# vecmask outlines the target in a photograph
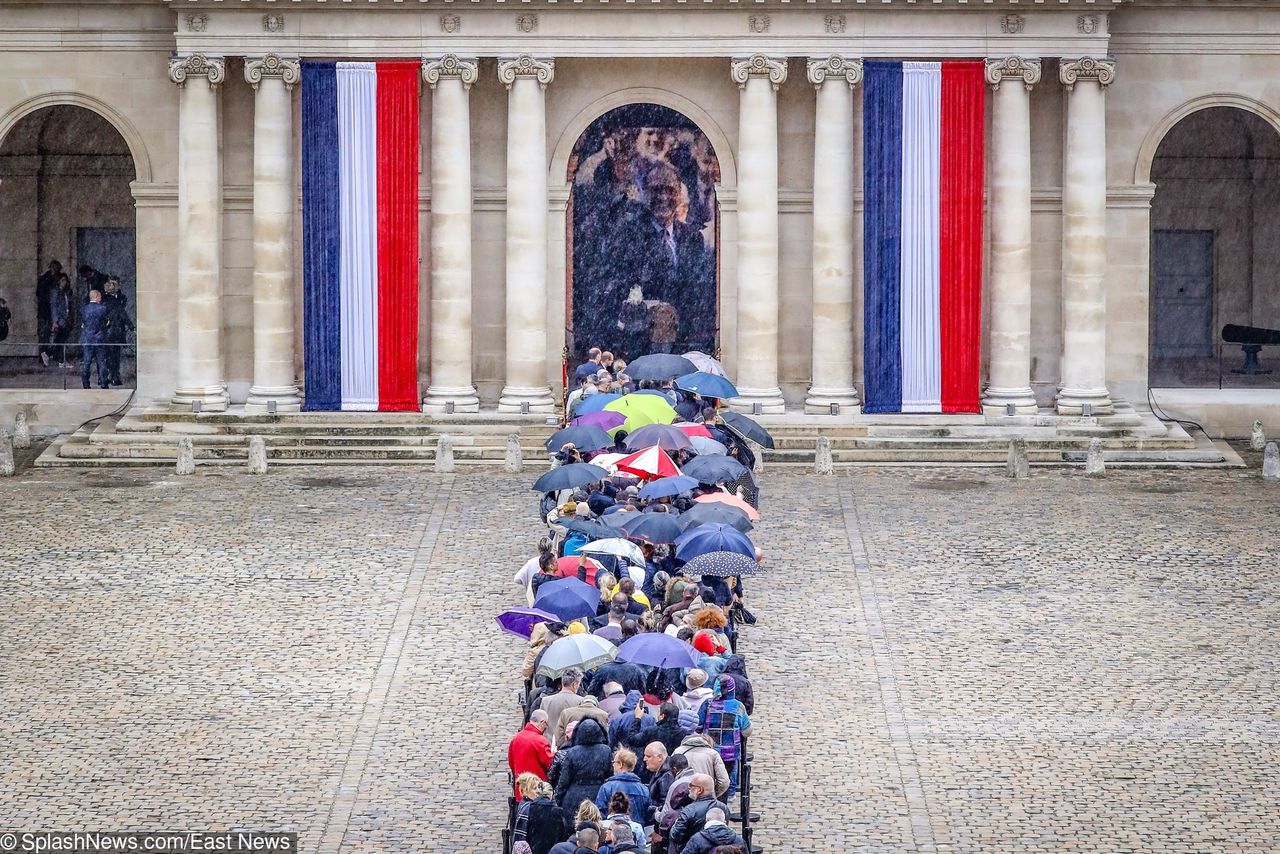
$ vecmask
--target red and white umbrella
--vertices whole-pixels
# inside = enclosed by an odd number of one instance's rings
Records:
[[[629,473],[642,478],[658,478],[678,476],[681,472],[665,451],[657,447],[649,447],[616,461],[613,466],[617,471]]]

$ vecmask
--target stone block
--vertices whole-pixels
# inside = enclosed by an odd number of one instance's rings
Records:
[[[504,464],[504,470],[510,473],[520,473],[523,469],[523,454],[520,439],[520,435],[517,431],[508,435],[506,444]]]
[[[1094,438],[1089,441],[1085,464],[1085,476],[1090,477],[1105,477],[1105,462],[1103,452],[1103,444],[1101,438]]]
[[[1006,466],[1006,476],[1010,478],[1023,479],[1030,477],[1030,470],[1026,442],[1021,438],[1015,438],[1010,441]]]
[[[250,474],[259,475],[267,473],[268,463],[264,437],[254,436],[249,439],[247,468]]]
[[[1262,476],[1264,480],[1273,482],[1280,481],[1280,453],[1275,442],[1268,442],[1265,447],[1262,471]]]
[[[1255,420],[1252,426],[1249,444],[1251,450],[1258,451],[1264,450],[1266,446],[1266,439],[1261,420]]]
[[[12,444],[14,449],[26,449],[30,448],[32,443],[31,436],[26,414],[25,412],[18,412],[15,416],[14,428]]]
[[[817,475],[834,475],[834,465],[830,439],[825,436],[818,436],[815,445],[814,470]]]
[[[9,477],[14,475],[15,471],[15,465],[12,441],[6,432],[0,431],[0,477]]]
[[[443,473],[449,473],[455,471],[455,464],[453,450],[453,440],[448,434],[439,436],[435,460],[435,471]]]
[[[175,467],[175,471],[177,475],[189,475],[194,473],[195,469],[194,448],[192,439],[188,436],[184,436],[179,439],[178,446],[178,450]]]

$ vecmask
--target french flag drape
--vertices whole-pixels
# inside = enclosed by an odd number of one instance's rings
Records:
[[[302,137],[305,411],[396,411],[417,409],[418,252],[419,63],[413,62],[302,62]]]
[[[980,315],[983,244],[985,82],[983,62],[903,62],[867,61],[864,66],[864,361],[866,385],[865,413],[979,412]]]

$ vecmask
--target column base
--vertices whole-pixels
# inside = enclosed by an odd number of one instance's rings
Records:
[[[1059,415],[1078,416],[1083,415],[1083,405],[1088,404],[1091,408],[1092,415],[1111,415],[1114,411],[1114,404],[1109,395],[1109,391],[1105,387],[1088,389],[1076,389],[1063,387],[1059,390],[1056,400],[1056,409]]]
[[[1014,405],[1014,415],[1034,415],[1038,413],[1038,405],[1031,387],[1007,388],[988,387],[982,397],[982,413],[986,416],[999,416],[1008,414],[1008,405]]]
[[[804,402],[804,406],[806,414],[826,415],[831,414],[831,406],[835,403],[839,408],[839,414],[856,414],[861,410],[856,389],[851,387],[845,388],[823,388],[812,386]]]
[[[730,400],[729,404],[732,410],[748,414],[754,413],[757,403],[760,407],[760,414],[772,415],[777,414],[785,414],[785,402],[779,388],[763,389],[752,389],[739,387],[739,396]]]
[[[215,385],[183,388],[176,389],[171,404],[178,409],[190,410],[194,401],[200,401],[201,411],[208,412],[216,412],[225,411],[229,405],[229,397],[224,384],[219,383]]]
[[[479,411],[479,402],[476,391],[472,386],[428,386],[423,402],[423,412],[434,414],[444,414],[449,403],[453,404],[454,412],[474,413]]]
[[[517,413],[522,412],[522,405],[527,403],[530,413],[553,413],[555,409],[555,403],[549,387],[522,387],[506,386],[502,391],[498,406],[498,412]]]
[[[301,412],[302,399],[296,385],[274,387],[254,385],[250,388],[244,409],[248,413],[260,414],[268,412],[268,406],[271,401],[275,401],[277,413],[292,413]]]

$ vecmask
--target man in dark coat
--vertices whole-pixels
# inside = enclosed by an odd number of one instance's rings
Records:
[[[716,806],[727,816],[729,808],[722,802],[715,799],[713,792],[715,783],[711,776],[697,773],[689,783],[689,794],[693,797],[693,801],[684,807],[671,829],[669,837],[672,849],[677,852],[683,852],[685,847],[694,836],[704,828],[709,810]]]
[[[625,691],[632,691],[643,692],[647,673],[638,665],[627,661],[613,660],[597,668],[587,688],[587,692],[602,700],[604,696],[604,687],[607,683],[614,682],[620,684]]]
[[[102,292],[95,290],[90,292],[90,302],[82,309],[81,343],[83,347],[82,384],[85,389],[90,388],[91,367],[96,364],[99,387],[105,390],[109,387],[103,346],[107,330],[107,319],[108,309],[102,303]]]
[[[555,790],[557,803],[574,813],[583,800],[594,801],[600,787],[612,774],[612,755],[604,731],[596,721],[588,718],[582,721],[575,729],[572,742],[561,762],[553,764],[550,773],[550,781]]]
[[[47,271],[39,276],[37,281],[36,298],[37,333],[40,357],[44,365],[48,366],[50,357],[54,351],[52,346],[53,336],[53,303],[54,295],[58,288],[58,282],[62,272],[61,264],[56,259],[49,263]]]
[[[726,823],[726,812],[718,807],[711,807],[706,812],[706,817],[703,829],[694,834],[682,850],[681,854],[709,854],[720,845],[737,845],[745,849],[746,844],[742,837],[730,829]]]
[[[104,286],[103,304],[107,309],[107,323],[105,355],[109,385],[121,385],[120,366],[124,345],[128,339],[128,333],[134,330],[134,325],[127,311],[127,296],[121,291],[119,280],[115,276],[108,278]]]

